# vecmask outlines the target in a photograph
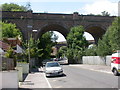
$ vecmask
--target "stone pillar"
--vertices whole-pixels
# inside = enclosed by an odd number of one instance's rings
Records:
[[[78,12],[74,12],[73,15],[73,20],[78,20],[79,18],[78,14],[79,16],[79,13]]]
[[[73,20],[74,26],[80,25],[79,24],[79,13],[78,12],[74,12],[73,15]]]

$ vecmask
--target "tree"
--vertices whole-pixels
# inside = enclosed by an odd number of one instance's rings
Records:
[[[64,46],[60,47],[60,48],[58,52],[58,56],[61,57],[65,57],[67,53],[67,46]]]
[[[102,16],[110,16],[110,13],[106,12],[108,11],[104,11],[100,13],[102,13]]]
[[[31,10],[30,6],[31,7],[30,3],[26,3],[28,4],[25,6],[21,6],[17,4],[11,3],[10,4],[7,3],[3,4],[2,5],[2,10],[5,11],[27,11]]]
[[[49,59],[51,55],[52,49],[53,44],[54,46],[54,41],[53,43],[52,38],[53,32],[48,32],[44,34],[43,33],[42,37],[39,38],[40,42],[38,44],[38,48],[41,49],[42,49],[42,53],[43,53],[42,57],[39,58],[45,59]]]
[[[19,29],[17,29],[15,24],[3,22],[0,22],[2,26],[2,37],[6,38],[4,37],[9,38],[22,37],[22,34]]]
[[[108,32],[105,33],[108,35],[109,41],[110,46],[111,44],[112,51],[116,50],[120,50],[120,17],[119,17],[115,18],[115,19],[112,24],[108,29]]]
[[[38,45],[37,47],[38,43],[40,43],[40,41],[38,40],[34,40],[31,36],[29,42],[28,40],[27,52],[30,53],[30,58],[35,58],[42,57],[42,53],[39,53],[43,50],[42,49],[38,49]]]
[[[103,39],[98,41],[97,54],[97,55],[102,56],[110,55],[111,53],[111,48],[108,42],[108,37],[107,39],[105,35],[103,38]]]
[[[52,35],[51,40],[56,43],[57,38],[58,40],[58,35],[56,35],[52,30],[51,33]]]
[[[97,46],[95,45],[91,46],[93,47],[87,48],[86,47],[85,54],[87,56],[97,56]]]
[[[102,12],[100,13],[102,14],[98,14],[96,15],[91,13],[86,15],[97,16],[110,16],[110,13],[106,12],[108,11],[104,11]]]
[[[68,63],[80,63],[81,61],[82,56],[84,53],[85,48],[88,46],[88,42],[87,41],[83,35],[84,35],[84,30],[83,26],[77,26],[72,28],[71,28],[70,32],[67,37],[68,47],[67,52],[67,56],[70,62]]]
[[[23,58],[22,62],[23,61],[24,62],[28,62],[29,58],[29,56],[30,54],[30,58],[35,58],[35,60],[36,60],[41,57],[42,57],[43,53],[42,54],[42,49],[39,49],[38,47],[38,43],[40,43],[40,41],[38,40],[34,40],[32,37],[32,35],[29,40],[25,42],[23,42],[23,47],[25,51],[22,56]]]
[[[117,17],[113,22],[112,24],[107,30],[105,34],[104,36],[103,34],[102,40],[100,40],[98,41],[98,45],[97,54],[101,56],[111,55],[113,52],[113,51],[120,50],[120,17]]]

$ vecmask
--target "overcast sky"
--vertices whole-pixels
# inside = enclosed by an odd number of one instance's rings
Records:
[[[27,2],[30,2],[31,3],[31,7],[33,11],[34,12],[38,12],[42,13],[46,12],[51,13],[66,13],[70,14],[74,12],[79,12],[79,14],[83,14],[84,15],[92,13],[93,14],[101,14],[102,11],[106,11],[110,13],[111,16],[117,16],[118,14],[118,4],[119,0],[0,0],[0,4],[7,3],[15,3],[20,5],[24,5],[25,6]],[[59,34],[58,34],[59,36],[59,40],[57,41],[64,41],[64,37],[63,37]],[[92,39],[94,38],[90,38],[92,37],[87,35],[89,34],[85,35],[87,38],[88,39]]]

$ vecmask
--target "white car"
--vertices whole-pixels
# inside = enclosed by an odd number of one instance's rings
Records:
[[[111,69],[112,71],[115,76],[119,76],[120,74],[120,50],[116,51],[118,52],[112,54]]]
[[[63,70],[61,66],[58,62],[52,61],[54,62],[47,62],[45,66],[45,71],[46,77],[49,76],[54,76],[63,75]]]

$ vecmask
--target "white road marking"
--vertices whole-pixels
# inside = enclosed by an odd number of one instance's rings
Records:
[[[89,69],[90,70],[100,72],[111,74],[113,73],[111,72],[109,72],[101,70]]]
[[[48,79],[47,79],[45,74],[44,73],[44,78],[45,78],[48,84],[49,88],[51,88],[51,90],[52,90],[52,87],[49,82]],[[43,71],[43,68],[40,69]]]

